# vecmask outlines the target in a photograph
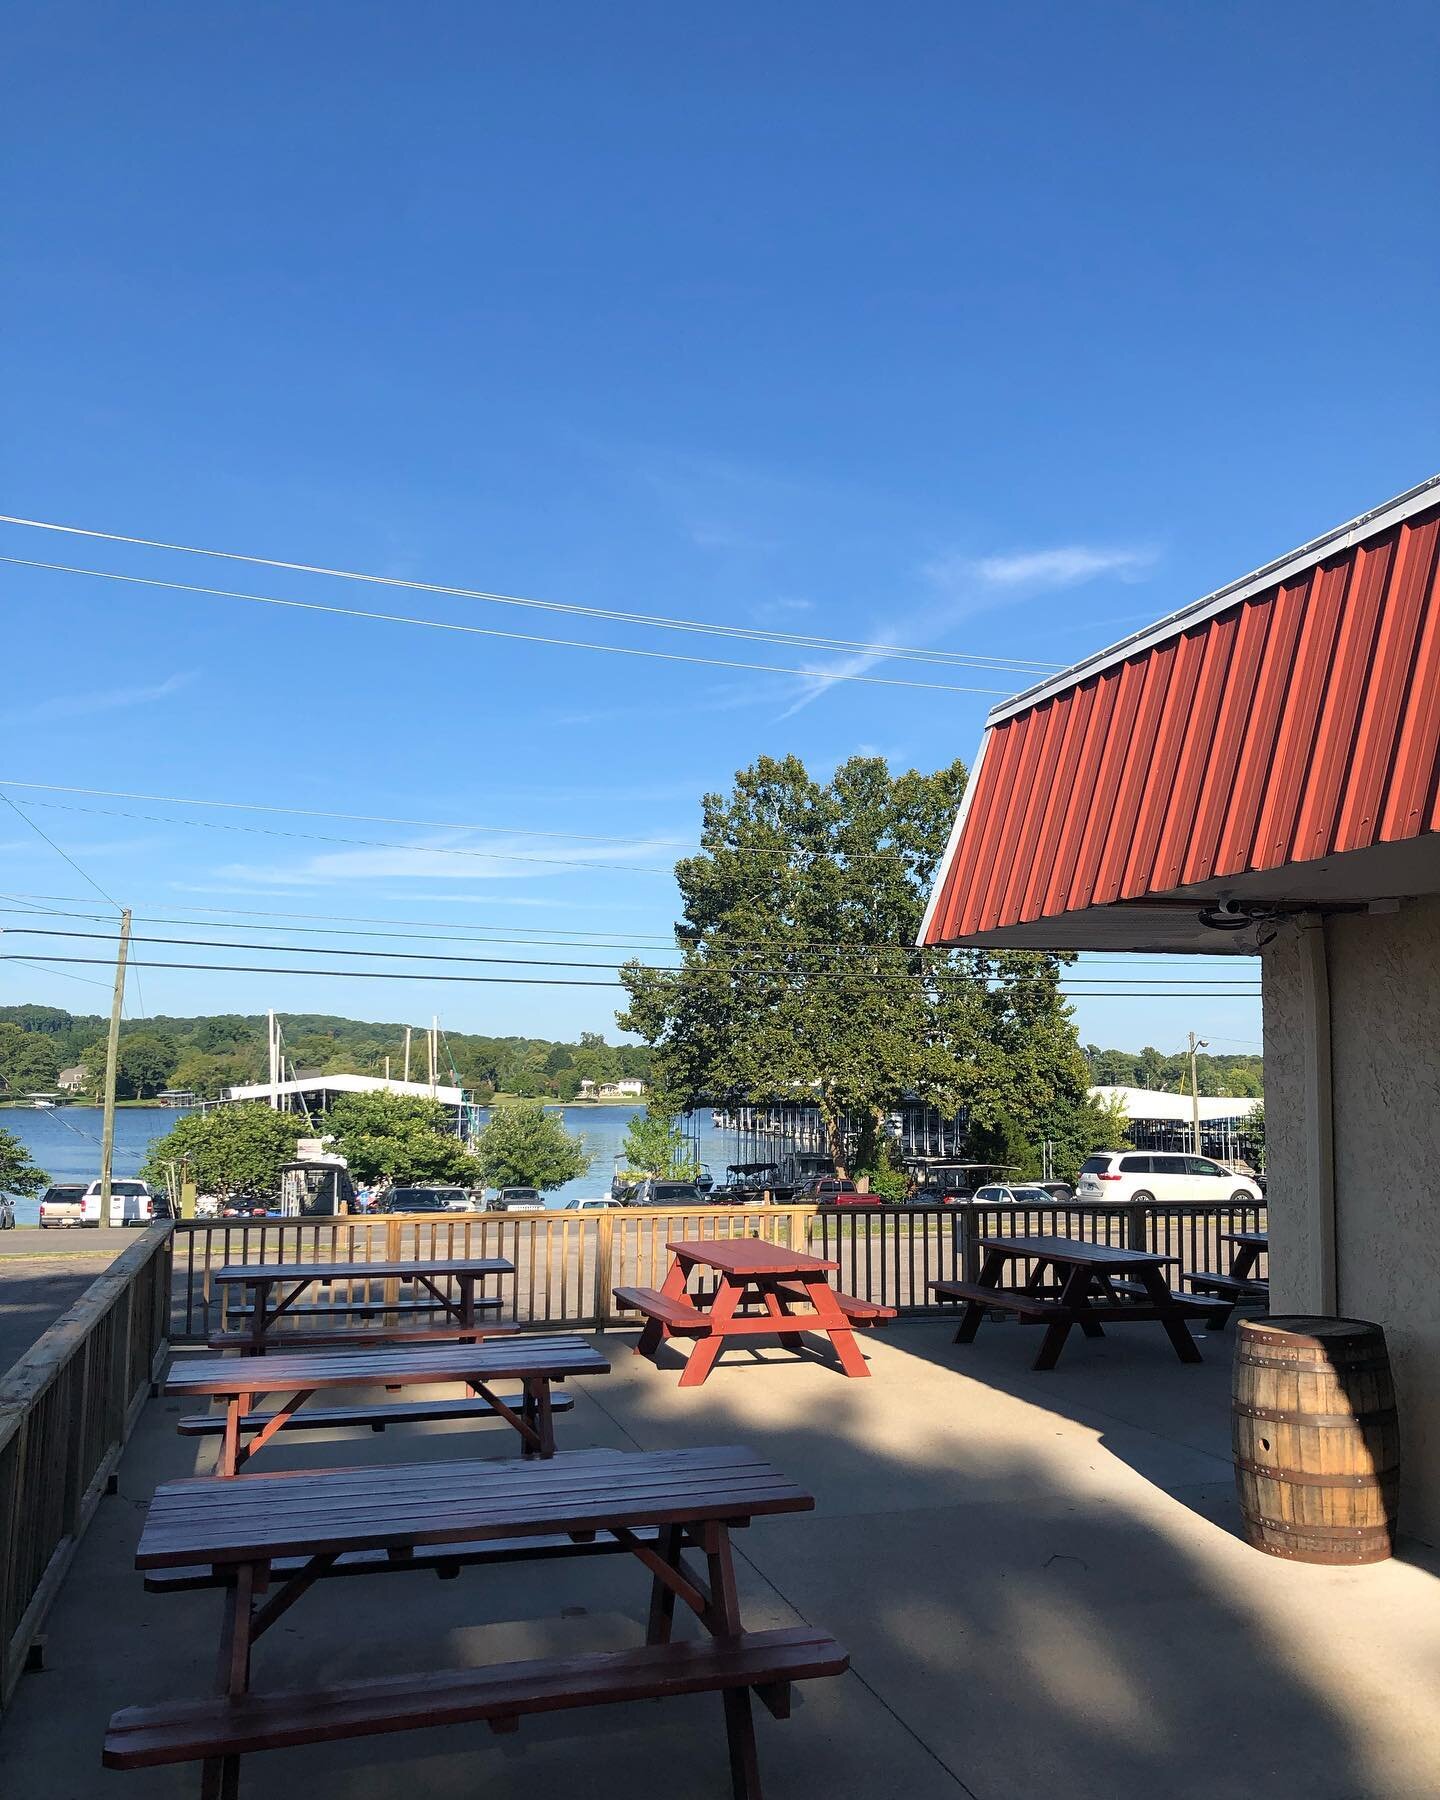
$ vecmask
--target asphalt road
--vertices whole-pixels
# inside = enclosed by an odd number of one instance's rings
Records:
[[[23,1227],[0,1233],[0,1377],[86,1289],[117,1255],[135,1241],[132,1231],[49,1231]]]

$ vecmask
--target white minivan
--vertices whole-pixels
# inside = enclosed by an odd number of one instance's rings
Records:
[[[156,1210],[153,1195],[147,1184],[139,1179],[122,1178],[111,1180],[110,1213],[110,1226],[146,1226],[153,1222]],[[101,1183],[97,1178],[86,1190],[83,1203],[83,1226],[98,1227],[100,1223]]]
[[[1258,1185],[1206,1157],[1176,1153],[1109,1151],[1092,1154],[1084,1160],[1076,1187],[1076,1199],[1112,1203],[1144,1202],[1255,1203],[1263,1199]]]

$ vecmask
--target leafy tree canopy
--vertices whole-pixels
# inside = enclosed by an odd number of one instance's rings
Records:
[[[651,1110],[632,1118],[624,1136],[621,1153],[627,1170],[659,1178],[689,1179],[699,1172],[683,1131],[671,1115]]]
[[[438,1101],[378,1092],[337,1096],[326,1119],[326,1129],[336,1139],[336,1148],[345,1156],[356,1182],[367,1183],[387,1177],[400,1184],[435,1182],[466,1185],[481,1179],[477,1163],[454,1134],[450,1114]]]
[[[677,1108],[702,1098],[763,1101],[792,1095],[818,1103],[837,1165],[873,1168],[884,1114],[907,1092],[950,1110],[966,1106],[973,1130],[994,1130],[1007,1119],[1032,1143],[1047,1136],[1065,1143],[1065,1159],[1079,1161],[1068,1140],[1084,1136],[1086,1070],[1058,984],[1062,957],[1013,952],[922,952],[912,947],[967,776],[960,762],[928,775],[912,771],[893,777],[881,757],[851,757],[823,784],[795,757],[762,759],[738,775],[732,793],[703,800],[701,851],[675,868],[684,911],[675,933],[684,959],[678,970],[655,970],[634,961],[621,971],[631,999],[618,1022],[653,1045],[655,1102]],[[857,1143],[843,1142],[844,1114],[860,1121]]]
[[[169,1165],[185,1159],[200,1192],[269,1195],[278,1192],[282,1164],[294,1159],[297,1140],[307,1129],[299,1116],[274,1110],[262,1103],[231,1106],[183,1115],[168,1134],[152,1142],[142,1176],[154,1186],[163,1187],[168,1181]]]
[[[31,1162],[26,1148],[19,1139],[10,1132],[0,1129],[0,1191],[28,1197],[41,1191],[49,1183],[47,1174]]]
[[[540,1102],[517,1101],[496,1106],[489,1123],[477,1138],[475,1157],[481,1181],[492,1187],[529,1186],[549,1191],[586,1173],[592,1160],[581,1138],[566,1131],[561,1120],[546,1111]]]

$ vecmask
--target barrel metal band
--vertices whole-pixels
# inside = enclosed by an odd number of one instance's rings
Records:
[[[1294,1485],[1306,1487],[1349,1487],[1360,1489],[1382,1486],[1387,1476],[1383,1473],[1341,1474],[1316,1474],[1262,1465],[1236,1456],[1234,1460],[1235,1467],[1242,1471],[1282,1485]]]
[[[1332,1374],[1338,1379],[1345,1375],[1378,1373],[1390,1369],[1389,1357],[1367,1358],[1338,1365],[1328,1361],[1302,1360],[1298,1354],[1265,1356],[1256,1354],[1247,1347],[1237,1361],[1237,1367],[1258,1367],[1281,1370],[1286,1372],[1319,1375]]]
[[[1232,1403],[1232,1412],[1263,1421],[1336,1429],[1354,1426],[1384,1425],[1398,1422],[1397,1409],[1392,1406],[1359,1413],[1329,1414],[1315,1414],[1298,1411],[1256,1407],[1235,1399]]]

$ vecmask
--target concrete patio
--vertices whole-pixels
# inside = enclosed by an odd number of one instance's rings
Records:
[[[853,1794],[875,1800],[1170,1797],[1239,1800],[1274,1791],[1319,1800],[1418,1800],[1440,1792],[1440,1555],[1408,1542],[1395,1562],[1357,1571],[1291,1566],[1252,1552],[1237,1537],[1228,1448],[1229,1333],[1204,1339],[1205,1365],[1181,1367],[1157,1329],[1073,1341],[1055,1373],[1030,1373],[1035,1337],[1023,1326],[989,1325],[972,1347],[954,1347],[945,1321],[909,1321],[865,1341],[874,1379],[847,1382],[827,1363],[774,1350],[730,1354],[701,1390],[677,1390],[678,1352],[660,1370],[629,1354],[633,1336],[612,1335],[613,1375],[570,1385],[578,1405],[557,1423],[562,1446],[628,1448],[746,1442],[816,1494],[816,1510],[736,1533],[747,1626],[817,1623],[850,1647],[850,1674],[801,1688],[789,1723],[759,1717],[761,1763],[770,1800]],[[146,1595],[131,1560],[148,1497],[158,1481],[207,1469],[215,1447],[175,1436],[176,1401],[149,1406],[121,1466],[118,1497],[103,1502],[50,1619],[44,1671],[24,1677],[0,1736],[0,1789],[42,1800],[195,1795],[196,1767],[110,1775],[98,1763],[104,1725],[115,1707],[208,1692],[221,1606],[217,1594]],[[719,1701],[707,1696],[531,1719],[509,1738],[476,1726],[271,1753],[245,1761],[241,1792],[274,1800],[384,1800],[401,1795],[577,1800],[654,1790],[672,1800],[722,1800],[729,1790]],[[256,1688],[641,1643],[649,1580],[629,1557],[468,1571],[446,1584],[416,1573],[320,1584],[258,1648]],[[497,1426],[407,1426],[384,1434],[291,1434],[256,1459],[258,1469],[512,1453],[513,1436]]]

